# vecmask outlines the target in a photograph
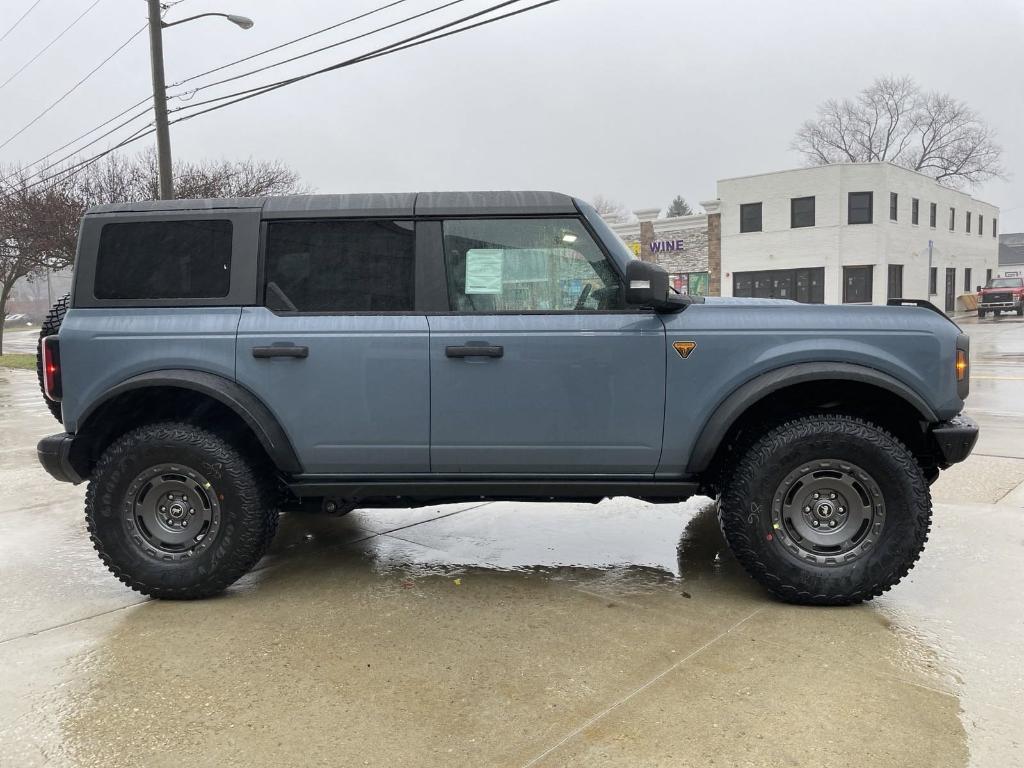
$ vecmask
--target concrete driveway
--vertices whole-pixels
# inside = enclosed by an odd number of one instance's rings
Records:
[[[724,545],[708,500],[659,506],[619,498],[593,505],[474,504],[395,511],[357,511],[342,519],[286,516],[271,555],[223,597],[194,603],[151,602],[123,588],[99,563],[85,533],[81,489],[51,482],[34,461],[35,440],[59,428],[42,406],[32,372],[0,371],[0,766],[829,766],[1024,766],[1024,597],[1020,588],[1024,572],[1024,322],[1005,318],[965,324],[973,339],[974,378],[969,410],[984,426],[977,453],[937,482],[934,528],[924,556],[909,578],[880,600],[851,609],[796,608],[773,602],[740,571]]]

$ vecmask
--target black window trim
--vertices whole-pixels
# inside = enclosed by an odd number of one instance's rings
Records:
[[[799,197],[794,197],[790,198],[791,208],[791,219],[790,228],[812,228],[816,226],[816,195],[806,195]],[[807,200],[811,200],[811,223],[796,225],[796,215],[795,206],[798,202],[802,202]]]
[[[426,217],[417,217],[417,221],[426,220],[438,222],[436,246],[440,263],[445,303],[443,309],[433,309],[420,314],[431,316],[564,315],[586,315],[595,314],[608,315],[619,314],[648,315],[657,314],[654,309],[642,307],[627,307],[619,309],[590,309],[514,310],[468,311],[451,310],[447,264],[444,253],[443,234],[443,225],[444,221],[463,220],[505,220],[570,219],[577,220],[592,239],[620,281],[620,286],[625,286],[625,274],[621,266],[592,227],[586,216],[579,211],[575,214],[559,213],[473,214],[441,215]]]
[[[229,208],[225,207],[199,210],[151,211],[134,211],[86,214],[82,219],[78,263],[75,270],[72,291],[72,307],[79,308],[185,308],[197,307],[226,308],[258,306],[261,302],[258,289],[258,259],[244,258],[240,254],[260,252],[260,210],[256,208]],[[197,220],[229,220],[232,224],[232,245],[229,288],[227,296],[210,298],[112,299],[98,299],[94,294],[100,236],[103,227],[108,224]]]
[[[848,226],[856,226],[868,224],[873,224],[873,191],[866,191],[848,191],[847,218],[846,222]],[[866,221],[859,221],[855,222],[851,220],[851,215],[853,208],[852,202],[855,195],[866,195],[868,200],[867,213],[868,211],[868,217]]]
[[[747,234],[765,231],[763,219],[764,215],[763,206],[763,201],[753,201],[755,202],[740,203],[739,234]],[[758,210],[758,225],[757,229],[744,230],[744,221],[743,213],[744,208],[757,206]]]
[[[421,316],[427,313],[419,309],[421,300],[420,291],[421,279],[419,263],[419,227],[420,217],[387,215],[371,216],[341,216],[320,215],[316,216],[278,217],[262,218],[260,222],[259,250],[257,274],[258,278],[257,291],[258,301],[256,305],[280,317],[378,316]],[[279,222],[286,223],[320,223],[329,221],[356,222],[370,222],[374,221],[393,222],[399,221],[412,222],[414,243],[413,254],[414,277],[413,294],[413,310],[389,310],[385,311],[361,310],[293,311],[276,309],[266,306],[266,271],[268,238],[267,234],[270,224]]]
[[[875,264],[844,264],[842,267],[842,287],[841,304],[861,304],[865,305],[874,303],[874,280],[875,282],[874,268]],[[846,271],[849,269],[866,269],[869,277],[868,293],[869,295],[867,301],[847,301],[847,288]]]

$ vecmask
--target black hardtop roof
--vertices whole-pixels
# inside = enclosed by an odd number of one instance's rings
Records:
[[[181,199],[97,205],[88,209],[87,215],[139,212],[159,212],[178,213],[194,210],[243,209],[261,209],[263,218],[299,218],[353,216],[385,216],[390,217],[467,215],[574,214],[578,211],[574,199],[562,193],[542,191],[469,191],[459,192],[381,193],[351,194],[318,194],[249,198]]]

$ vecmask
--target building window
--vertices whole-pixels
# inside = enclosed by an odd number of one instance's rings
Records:
[[[851,266],[843,268],[843,303],[871,303],[873,294],[872,278],[873,268],[870,264],[863,266]]]
[[[815,197],[811,196],[791,199],[791,228],[812,227],[815,225]]]
[[[937,267],[929,267],[929,295],[936,295],[937,291]]]
[[[949,212],[950,210],[949,223],[949,231],[955,231],[955,222],[956,210],[954,207],[950,207]]]
[[[993,218],[992,223],[992,236],[994,239],[997,235],[997,219]]]
[[[888,267],[888,275],[887,298],[891,299],[903,297],[903,265],[891,264]]]
[[[987,287],[992,278],[992,269],[986,269],[986,281],[985,283],[986,287]]]
[[[937,203],[930,203],[930,227],[934,229],[937,225]]]
[[[873,192],[851,192],[848,196],[848,224],[870,224],[873,220]]]
[[[755,203],[741,204],[740,209],[740,231],[741,233],[762,231],[762,202]]]
[[[979,236],[983,236],[984,224],[984,219],[983,215],[979,214],[978,219],[978,232]]]
[[[972,218],[971,212],[967,211],[965,215],[966,233],[971,234],[971,216]]]
[[[897,221],[898,217],[898,197],[897,193],[890,193],[889,208],[889,216],[891,221]]]
[[[690,272],[692,273],[670,274],[670,285],[677,290],[680,294],[686,295],[707,296],[709,272]]]
[[[964,292],[967,293],[972,291],[971,282],[972,268],[965,268],[964,273]]]
[[[916,198],[912,198],[912,203],[911,220],[913,225],[919,225],[919,200]]]
[[[824,267],[741,272],[733,273],[733,297],[793,299],[802,303],[824,304]]]

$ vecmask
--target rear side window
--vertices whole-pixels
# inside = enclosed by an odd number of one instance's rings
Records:
[[[97,299],[190,299],[226,297],[229,293],[232,240],[232,223],[226,220],[164,221],[114,223],[103,225],[98,249],[94,294]]]
[[[321,312],[361,312],[414,311],[414,227],[411,221],[375,221],[318,220],[314,221],[275,221],[268,224],[266,255],[266,305],[276,311]]]

